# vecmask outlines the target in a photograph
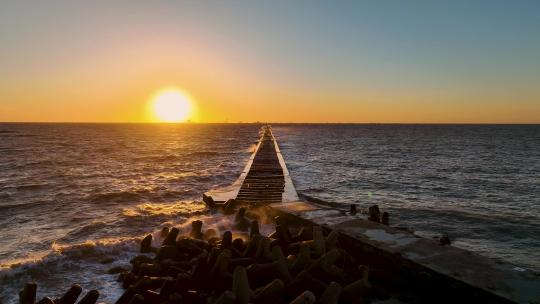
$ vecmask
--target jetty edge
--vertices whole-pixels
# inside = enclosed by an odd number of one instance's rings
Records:
[[[339,241],[353,253],[370,261],[372,265],[378,268],[389,269],[397,273],[408,272],[426,292],[438,292],[441,298],[454,299],[464,303],[540,303],[540,275],[503,261],[485,257],[469,251],[451,246],[443,246],[440,242],[420,237],[408,232],[365,219],[364,215],[354,212],[348,212],[325,204],[319,200],[311,201],[306,197],[299,198],[270,125],[266,125],[261,128],[261,135],[256,147],[240,176],[232,185],[225,188],[211,190],[203,194],[203,201],[213,208],[226,208],[228,204],[268,207],[277,215],[303,226],[321,226],[327,231],[339,231]],[[270,182],[268,192],[264,191],[266,179]],[[281,195],[281,199],[275,199],[278,191]],[[258,182],[256,186],[252,186],[253,180]],[[275,157],[269,157],[269,153],[274,153]],[[254,191],[246,191],[253,187]]]

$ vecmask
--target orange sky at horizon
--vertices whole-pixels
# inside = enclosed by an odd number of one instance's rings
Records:
[[[521,49],[492,48],[488,30],[471,17],[467,22],[477,32],[484,35],[484,45],[474,45],[464,33],[470,33],[470,28],[456,29],[455,24],[431,19],[434,33],[411,22],[430,15],[419,16],[416,9],[385,24],[368,17],[370,12],[385,16],[392,8],[344,8],[297,4],[274,4],[288,7],[285,14],[265,8],[263,3],[223,6],[219,14],[210,12],[203,4],[189,1],[181,4],[161,3],[155,8],[142,3],[129,7],[118,4],[72,4],[49,10],[12,3],[0,22],[0,37],[3,47],[0,52],[0,122],[155,122],[149,110],[152,95],[166,87],[175,87],[189,93],[197,110],[189,119],[194,122],[392,123],[540,123],[539,63],[535,61],[536,40]],[[462,39],[462,52],[454,52],[452,39]],[[459,34],[442,36],[437,31],[460,30]],[[484,22],[498,24],[506,20],[494,18]],[[366,12],[365,18],[357,18],[361,12]],[[393,33],[403,27],[404,33]]]

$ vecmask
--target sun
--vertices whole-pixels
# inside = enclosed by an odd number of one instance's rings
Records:
[[[184,122],[189,119],[192,109],[192,104],[189,95],[177,89],[165,89],[156,93],[152,99],[152,108],[154,116],[158,121],[165,122]]]

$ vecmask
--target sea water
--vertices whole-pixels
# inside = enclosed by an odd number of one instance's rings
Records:
[[[38,282],[38,297],[59,296],[75,282],[87,289],[98,288],[102,293],[100,300],[113,303],[122,292],[115,275],[106,274],[114,266],[129,267],[129,259],[138,253],[138,241],[147,233],[153,233],[158,244],[160,228],[175,225],[187,230],[191,220],[197,218],[219,230],[226,218],[208,217],[200,200],[203,192],[230,184],[237,178],[254,148],[260,124],[0,124],[0,298],[6,303],[17,303],[17,291],[28,281]],[[273,129],[298,192],[308,196],[344,205],[355,204],[362,209],[375,204],[390,214],[391,225],[405,227],[424,237],[449,236],[454,245],[534,271],[540,270],[540,126],[513,125],[358,125],[274,124]]]

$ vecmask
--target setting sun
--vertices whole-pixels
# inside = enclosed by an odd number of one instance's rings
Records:
[[[177,89],[168,89],[157,92],[152,99],[152,110],[155,117],[158,121],[167,122],[184,122],[189,120],[192,109],[192,104],[190,99],[187,94]]]

